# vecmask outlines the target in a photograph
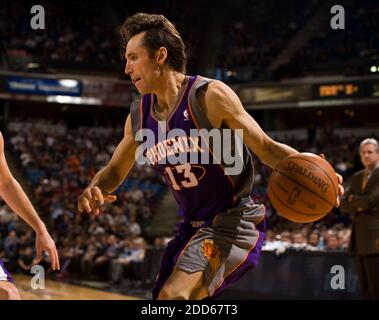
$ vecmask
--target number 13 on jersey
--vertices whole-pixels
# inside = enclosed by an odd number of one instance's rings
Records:
[[[187,163],[187,164],[178,165],[172,168],[168,167],[165,168],[165,172],[167,175],[174,190],[179,191],[183,188],[189,188],[196,187],[199,183],[197,178],[193,172],[191,170],[191,165]],[[184,179],[178,182],[176,178],[175,179],[174,171],[178,174],[184,173],[183,174]]]

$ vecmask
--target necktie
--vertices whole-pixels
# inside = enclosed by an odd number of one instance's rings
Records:
[[[365,171],[363,175],[361,187],[361,188],[362,193],[365,189],[367,183],[368,171]]]

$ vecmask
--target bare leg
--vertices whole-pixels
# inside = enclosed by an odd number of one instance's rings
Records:
[[[174,269],[174,270],[162,288],[159,293],[158,300],[181,300],[198,299],[202,299],[209,295],[208,294],[207,290],[204,286],[203,281],[203,271],[196,272],[192,273],[188,273],[184,271],[178,269]]]
[[[0,281],[0,300],[21,300],[21,298],[18,291],[16,287],[13,283],[6,281]]]

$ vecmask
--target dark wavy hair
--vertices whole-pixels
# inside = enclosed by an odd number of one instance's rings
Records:
[[[165,47],[168,53],[167,60],[166,60],[169,67],[178,72],[186,73],[186,68],[187,60],[184,43],[179,33],[173,24],[166,18],[162,15],[141,13],[137,13],[132,16],[127,18],[119,29],[121,40],[121,46],[122,54],[124,54],[128,41],[134,36],[142,32],[146,32],[143,38],[143,44],[148,50],[150,58],[152,59],[156,51],[161,47]]]

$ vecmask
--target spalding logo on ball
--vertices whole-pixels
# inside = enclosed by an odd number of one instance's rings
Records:
[[[269,181],[268,194],[272,204],[280,215],[292,221],[300,223],[307,223],[316,221],[322,218],[331,211],[336,204],[338,193],[338,182],[336,174],[331,165],[324,159],[317,155],[310,153],[299,153],[288,157],[277,165],[273,171]]]

